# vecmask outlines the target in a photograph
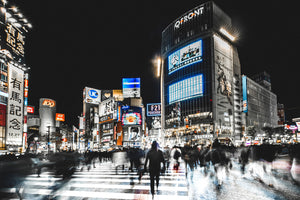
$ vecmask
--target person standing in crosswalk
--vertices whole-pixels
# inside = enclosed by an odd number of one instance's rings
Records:
[[[165,162],[164,158],[163,153],[162,151],[158,149],[158,143],[155,141],[153,141],[151,149],[149,151],[146,156],[146,160],[145,163],[144,168],[147,172],[147,165],[149,160],[149,164],[150,182],[150,186],[152,197],[154,197],[154,178],[156,181],[157,191],[158,189],[159,182],[160,176],[160,172],[163,171],[165,171]],[[163,169],[161,170],[161,162],[163,165]]]

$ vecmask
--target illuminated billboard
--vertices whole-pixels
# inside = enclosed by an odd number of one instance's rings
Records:
[[[65,120],[65,114],[57,113],[56,114],[55,120],[57,121],[61,121],[64,122]]]
[[[35,107],[33,106],[27,106],[27,113],[34,114]]]
[[[169,100],[169,104],[197,97],[203,96],[203,74],[199,74],[199,75],[194,76],[180,81],[170,85],[169,88],[169,95],[168,93]]]
[[[140,125],[142,124],[141,115],[140,113],[135,113],[136,112],[132,113],[127,113],[122,116],[122,124],[125,125]]]
[[[1,41],[1,48],[2,50],[6,50],[14,57],[18,60],[22,62],[24,62],[25,48],[25,31],[23,34],[23,31],[24,29],[17,28],[14,23],[6,23],[5,25],[1,25],[0,29]]]
[[[141,125],[142,123],[142,117],[141,112],[142,114],[142,108],[138,107],[127,106],[123,106],[122,109],[122,125]]]
[[[248,77],[244,76],[243,75],[242,80],[243,96],[243,112],[247,113],[248,111],[248,105],[247,90],[247,78]]]
[[[140,96],[140,78],[124,78],[122,79],[123,91],[123,97],[126,98],[135,98],[135,97],[139,98]]]
[[[83,94],[83,97],[86,103],[95,104],[99,104],[101,101],[101,91],[93,88],[85,87]]]
[[[202,40],[198,40],[198,41],[192,43],[176,51],[170,55],[168,57],[168,74],[170,74],[180,69],[195,63],[202,61]]]
[[[112,114],[115,112],[115,102],[113,97],[111,97],[103,101],[99,104],[99,115],[100,117]]]
[[[161,116],[161,104],[159,103],[150,103],[152,104],[147,104],[147,116]]]
[[[9,64],[8,85],[9,83],[8,93],[9,97],[8,98],[7,116],[6,127],[7,132],[6,139],[6,144],[9,145],[22,145],[23,129],[23,124],[24,114],[23,110],[24,102],[24,95],[23,97],[24,91],[24,72],[20,69],[11,64]]]

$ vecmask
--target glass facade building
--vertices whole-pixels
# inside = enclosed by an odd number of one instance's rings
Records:
[[[233,29],[230,18],[217,5],[212,2],[207,2],[185,13],[166,27],[162,33],[162,41],[161,50],[162,62],[161,76],[162,128],[164,129],[166,138],[176,138],[176,143],[183,143],[192,140],[201,140],[202,138],[225,137],[229,137],[233,139],[239,139],[241,135],[241,81],[241,73],[239,60],[237,52],[233,42],[223,33],[219,30],[226,28],[230,33]]]
[[[256,135],[262,134],[265,132],[261,129],[264,127],[270,127],[274,128],[274,127],[278,126],[278,122],[277,97],[273,92],[255,81],[243,75],[243,91],[244,95],[242,96],[248,95],[245,97],[243,97],[245,102],[244,107],[247,106],[247,109],[243,109],[245,114],[245,119],[246,133],[247,135],[247,128],[251,127],[256,131]]]

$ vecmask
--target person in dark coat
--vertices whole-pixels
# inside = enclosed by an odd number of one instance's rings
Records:
[[[162,151],[158,149],[158,145],[156,141],[153,141],[152,146],[148,153],[147,154],[144,169],[147,170],[147,165],[149,160],[149,164],[150,182],[150,187],[152,196],[154,196],[154,179],[156,179],[156,184],[158,190],[160,171],[161,173],[161,163],[163,163],[163,167],[162,171],[166,170],[165,169],[165,162],[164,158],[163,153]]]

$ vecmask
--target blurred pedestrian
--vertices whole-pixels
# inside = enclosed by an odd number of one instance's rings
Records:
[[[158,143],[155,141],[153,141],[152,146],[148,153],[147,154],[145,163],[144,168],[147,172],[147,165],[149,160],[149,164],[150,182],[150,186],[152,197],[153,199],[155,194],[154,189],[154,178],[156,181],[157,191],[158,189],[160,172],[163,171],[164,173],[165,169],[165,162],[164,158],[163,153],[162,151],[158,149]],[[161,162],[163,164],[163,168],[161,171]]]
[[[165,148],[164,146],[164,152],[163,153],[166,165],[166,170],[170,169],[169,168],[171,156],[170,155],[170,149],[167,145]]]

